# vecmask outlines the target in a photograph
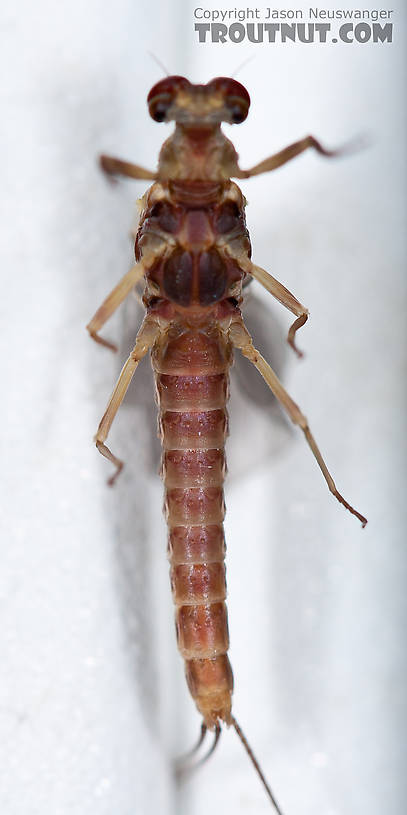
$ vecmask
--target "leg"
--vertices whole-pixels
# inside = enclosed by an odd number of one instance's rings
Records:
[[[290,345],[298,356],[302,358],[303,354],[295,344],[295,335],[297,330],[304,325],[308,318],[309,312],[294,296],[289,290],[262,268],[255,265],[249,259],[242,261],[239,257],[239,264],[247,273],[251,275],[267,289],[280,303],[298,317],[291,326],[289,330],[287,340]]]
[[[242,354],[252,362],[260,373],[271,390],[286,410],[294,424],[298,424],[303,431],[309,446],[321,470],[331,492],[341,504],[359,519],[364,527],[368,520],[352,507],[342,496],[338,491],[324,461],[310,429],[306,418],[286,391],[269,365],[254,347],[250,335],[244,325],[242,319],[241,321],[232,324],[229,331],[229,337],[233,345],[241,350]]]
[[[105,323],[113,314],[126,297],[133,287],[137,284],[144,274],[144,268],[142,262],[132,267],[108,296],[104,301],[86,327],[91,337],[97,342],[117,352],[117,347],[112,343],[104,339],[97,334]]]
[[[112,453],[108,447],[104,443],[108,435],[110,428],[118,410],[123,400],[139,362],[142,358],[153,345],[160,332],[159,325],[152,318],[146,317],[138,333],[135,345],[122,370],[105,412],[99,425],[95,438],[97,450],[115,465],[117,470],[109,480],[108,484],[112,486],[123,466],[123,462]]]
[[[247,170],[241,170],[239,167],[232,175],[238,178],[247,178],[277,169],[309,148],[312,147],[321,154],[327,157],[335,157],[343,154],[344,150],[328,151],[312,136],[308,136],[288,146],[282,150]]]
[[[100,155],[100,165],[103,171],[108,175],[121,175],[135,179],[150,180],[156,180],[157,174],[142,167],[110,156]]]

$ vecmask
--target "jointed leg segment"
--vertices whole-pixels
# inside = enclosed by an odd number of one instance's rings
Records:
[[[131,268],[104,301],[86,327],[90,335],[96,342],[105,346],[116,352],[118,347],[106,339],[99,336],[98,332],[109,318],[110,318],[132,289],[142,279],[144,272],[144,267],[141,262]]]
[[[310,147],[314,148],[317,152],[327,157],[336,157],[344,153],[343,149],[333,151],[327,150],[312,136],[310,135],[292,144],[247,170],[243,170],[239,168],[233,173],[234,177],[243,179],[274,170],[278,168],[302,153]]]
[[[254,264],[249,259],[242,261],[239,257],[239,263],[246,273],[251,275],[284,306],[298,317],[291,326],[289,330],[287,339],[289,344],[298,356],[302,358],[303,354],[297,347],[295,341],[295,335],[298,329],[304,325],[308,318],[309,312],[307,308],[301,304],[287,288],[262,268]]]
[[[118,380],[105,412],[99,425],[95,438],[96,445],[99,452],[115,465],[117,469],[113,475],[108,481],[109,485],[113,485],[123,466],[123,462],[110,451],[105,442],[116,414],[123,400],[139,362],[153,345],[159,333],[159,326],[155,321],[150,318],[146,317],[137,336],[136,343],[121,372]]]
[[[286,410],[293,423],[300,426],[327,483],[329,489],[340,503],[361,521],[363,527],[367,524],[367,519],[351,506],[338,491],[311,432],[306,418],[284,388],[269,365],[254,347],[251,337],[244,325],[242,320],[233,324],[229,331],[229,337],[233,345],[241,350],[242,354],[252,362],[260,373],[271,390]]]
[[[157,180],[157,174],[142,167],[110,156],[102,155],[100,157],[100,165],[103,171],[108,175],[120,175],[136,179],[147,180]]]
[[[295,335],[297,330],[304,325],[308,317],[308,311],[286,288],[263,269],[253,264],[248,260],[243,262],[239,257],[239,263],[245,271],[257,279],[274,297],[295,314],[297,318],[290,328],[288,335],[288,342],[300,358],[302,353],[295,344]],[[346,152],[346,148],[332,151],[325,149],[315,137],[309,135],[278,152],[247,170],[240,169],[237,165],[232,175],[237,178],[243,179],[274,170],[280,167],[311,147],[321,154],[327,157],[336,157]]]

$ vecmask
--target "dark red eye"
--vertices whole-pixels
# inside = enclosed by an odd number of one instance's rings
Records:
[[[218,77],[208,83],[207,88],[209,91],[214,90],[222,93],[227,108],[229,112],[231,123],[240,123],[247,117],[250,104],[250,97],[245,87],[240,83],[233,79],[222,77]]]
[[[148,95],[147,100],[150,115],[155,121],[160,122],[165,120],[170,107],[178,90],[182,88],[186,88],[191,85],[186,78],[179,76],[167,77],[156,84],[150,91]]]
[[[248,110],[244,108],[240,102],[233,100],[232,104],[227,106],[230,107],[231,118],[233,123],[241,123],[247,116]]]

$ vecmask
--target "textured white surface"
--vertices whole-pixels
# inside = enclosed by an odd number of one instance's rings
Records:
[[[144,96],[161,75],[146,53],[152,49],[173,72],[200,81],[232,72],[248,55],[256,58],[237,75],[253,96],[248,122],[230,131],[245,167],[310,131],[332,146],[364,132],[371,138],[370,149],[336,163],[308,154],[274,174],[244,184],[255,260],[281,280],[311,309],[311,319],[299,337],[307,358],[298,364],[283,344],[290,317],[257,287],[248,306],[248,321],[256,340],[306,413],[340,489],[370,520],[365,532],[329,495],[301,435],[287,424],[250,367],[237,365],[232,388],[227,527],[231,657],[236,679],[235,710],[287,815],[398,815],[403,812],[403,671],[405,480],[403,355],[405,344],[403,213],[404,108],[401,91],[405,31],[400,10],[392,46],[281,47],[197,46],[191,33],[190,3],[171,8],[158,1],[151,10],[129,1],[50,4],[3,3],[2,42],[2,291],[3,489],[0,803],[6,815],[130,815],[270,812],[265,796],[235,736],[228,732],[211,763],[177,790],[169,761],[196,737],[199,720],[188,697],[175,647],[167,573],[151,377],[147,364],[141,367],[112,434],[112,446],[129,464],[114,492],[105,488],[108,464],[97,456],[90,441],[141,315],[131,301],[104,331],[122,340],[119,359],[88,341],[83,327],[109,289],[131,265],[130,229],[135,200],[145,188],[139,183],[110,187],[100,176],[94,159],[102,149],[152,167],[167,130],[148,119]]]

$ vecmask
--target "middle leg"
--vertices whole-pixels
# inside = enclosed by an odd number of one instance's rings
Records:
[[[117,346],[111,342],[101,337],[98,333],[105,323],[113,314],[129,293],[143,277],[144,271],[144,265],[140,262],[132,267],[124,276],[103,302],[94,315],[86,327],[91,337],[96,342],[109,348],[114,351],[117,351]]]
[[[252,276],[286,308],[294,314],[297,318],[291,326],[288,333],[287,341],[299,358],[304,354],[297,346],[295,342],[295,335],[298,329],[304,325],[308,318],[309,312],[286,287],[262,268],[252,263],[250,259],[246,258],[243,259],[239,257],[238,260],[239,264],[244,271]]]

